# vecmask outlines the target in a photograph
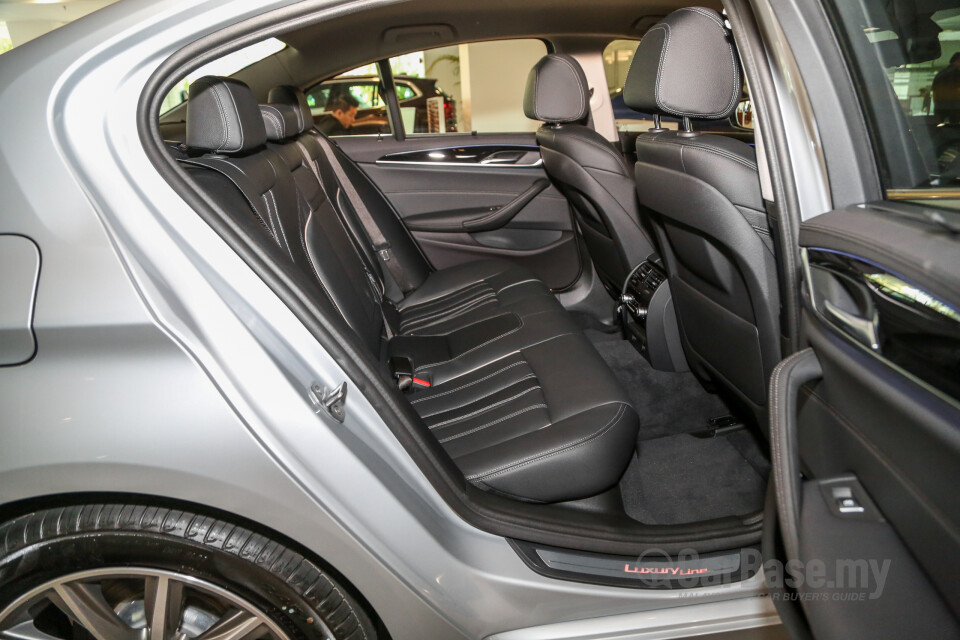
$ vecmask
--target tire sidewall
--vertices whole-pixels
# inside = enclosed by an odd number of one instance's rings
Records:
[[[50,581],[72,574],[95,569],[116,568],[123,570],[142,568],[168,571],[208,582],[238,596],[258,609],[275,623],[292,640],[318,640],[325,637],[320,621],[324,620],[336,638],[335,622],[328,619],[334,611],[321,612],[322,600],[312,603],[282,579],[251,561],[219,549],[160,534],[140,532],[101,532],[78,533],[40,541],[0,560],[0,612],[21,595]]]

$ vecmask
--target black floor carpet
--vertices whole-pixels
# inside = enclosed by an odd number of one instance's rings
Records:
[[[766,473],[760,473],[731,441],[732,436],[753,438],[745,430],[708,439],[681,434],[640,442],[637,454],[620,483],[625,510],[629,516],[643,523],[663,525],[687,523],[734,515],[744,515],[760,509],[763,505],[766,486]]]
[[[586,334],[628,392],[632,403],[639,413],[641,419],[640,440],[646,440],[679,433],[707,430],[709,418],[727,415],[731,412],[717,395],[708,393],[694,376],[688,372],[680,373],[657,371],[618,333],[607,334],[594,330],[586,330]]]
[[[620,334],[586,330],[587,335],[628,392],[640,416],[638,452],[620,483],[624,506],[629,516],[643,523],[663,525],[687,523],[727,516],[748,514],[762,508],[769,469],[768,459],[752,433],[744,429],[709,439],[696,438],[688,433],[709,429],[708,418],[731,414],[730,410],[718,396],[707,392],[692,374],[656,371]]]

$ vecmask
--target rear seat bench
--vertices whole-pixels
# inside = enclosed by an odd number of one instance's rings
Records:
[[[610,370],[546,286],[522,268],[504,261],[486,260],[433,271],[384,195],[338,147],[313,129],[312,116],[302,92],[293,87],[278,87],[269,94],[270,105],[258,105],[249,87],[233,79],[205,77],[191,84],[187,118],[188,158],[179,160],[210,198],[265,239],[278,244],[307,279],[316,285],[387,375],[404,374],[405,397],[423,420],[423,428],[437,439],[469,481],[482,488],[526,501],[559,502],[594,496],[617,484],[634,450],[639,418]],[[409,383],[413,376],[431,383],[429,387]]]

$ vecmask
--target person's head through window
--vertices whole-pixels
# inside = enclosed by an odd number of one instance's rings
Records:
[[[960,52],[956,52],[951,57],[948,66],[940,71],[933,80],[932,88],[934,107],[934,112],[942,122],[957,124],[960,123]]]
[[[349,129],[353,124],[356,118],[359,106],[359,101],[349,93],[341,95],[329,103],[326,107],[326,112],[339,122],[344,129]]]

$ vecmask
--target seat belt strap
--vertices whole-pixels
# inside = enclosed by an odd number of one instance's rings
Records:
[[[317,137],[326,157],[350,203],[373,244],[374,250],[378,257],[385,266],[401,291],[405,294],[413,290],[413,286],[409,281],[402,267],[395,258],[389,244],[342,167],[331,142],[325,137],[321,135]]]

